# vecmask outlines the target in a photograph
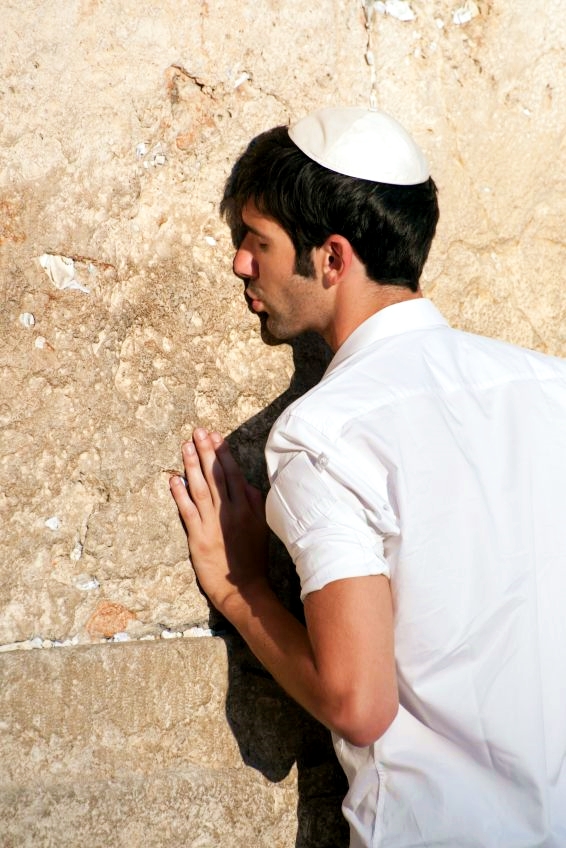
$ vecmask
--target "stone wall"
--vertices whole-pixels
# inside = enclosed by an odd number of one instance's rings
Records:
[[[357,0],[175,3],[125,0],[3,0],[0,93],[0,440],[0,663],[3,679],[0,724],[3,769],[1,799],[5,845],[140,845],[163,845],[172,837],[201,848],[219,845],[319,846],[344,844],[337,803],[342,789],[324,733],[287,701],[205,604],[187,562],[185,538],[169,494],[167,469],[179,468],[179,445],[197,423],[224,431],[255,482],[265,485],[261,454],[268,427],[282,405],[317,379],[327,353],[312,343],[266,347],[243,301],[241,284],[232,276],[230,236],[216,211],[232,160],[255,133],[329,103],[367,104],[371,71],[364,57],[368,37],[362,5]],[[566,153],[564,140],[566,20],[559,0],[430,0],[377,3],[370,29],[379,105],[399,118],[425,147],[440,191],[441,224],[424,277],[424,290],[457,326],[566,356],[563,219],[566,208]],[[280,590],[290,605],[296,604],[296,587],[281,551],[273,546]]]

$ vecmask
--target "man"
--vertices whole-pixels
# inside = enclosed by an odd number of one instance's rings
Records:
[[[233,271],[244,280],[248,302],[261,317],[266,332],[282,340],[311,329],[324,336],[335,355],[321,383],[293,404],[275,423],[266,450],[271,487],[266,506],[268,523],[288,547],[301,579],[306,627],[294,619],[276,599],[266,579],[264,510],[260,495],[245,482],[221,435],[198,429],[183,449],[187,488],[175,477],[171,488],[187,530],[191,558],[201,586],[282,686],[330,730],[350,787],[342,808],[350,826],[351,846],[517,848],[566,847],[566,619],[561,610],[566,592],[566,522],[562,519],[566,474],[566,365],[562,361],[452,329],[432,304],[422,297],[418,282],[437,223],[436,190],[423,155],[401,126],[386,115],[361,109],[323,109],[290,128],[277,128],[256,138],[239,159],[227,183],[223,205],[237,245]]]

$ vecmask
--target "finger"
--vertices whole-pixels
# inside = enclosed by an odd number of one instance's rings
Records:
[[[188,533],[190,534],[192,528],[194,528],[194,522],[198,520],[200,524],[200,513],[188,494],[186,486],[182,478],[178,476],[172,476],[169,481],[171,493],[175,501]]]
[[[236,502],[246,497],[246,492],[247,482],[238,464],[234,458],[227,443],[219,433],[213,432],[211,438],[216,450],[216,455],[224,473],[225,483],[230,500]]]
[[[198,511],[203,521],[213,507],[213,500],[209,485],[203,473],[199,456],[193,442],[185,442],[182,446],[182,454],[187,484],[187,492]]]
[[[214,444],[210,434],[202,428],[196,428],[193,434],[193,440],[196,448],[202,471],[208,485],[214,503],[217,504],[226,499],[227,491],[225,475],[221,464],[218,460]]]

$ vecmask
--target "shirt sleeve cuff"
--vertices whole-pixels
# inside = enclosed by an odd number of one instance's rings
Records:
[[[298,452],[277,476],[268,495],[266,509],[268,524],[286,546],[295,564],[301,583],[301,598],[335,580],[359,576],[384,574],[389,578],[389,569],[383,554],[383,538],[368,523],[360,506],[358,510],[341,498],[325,484],[322,471],[316,468],[306,453]]]
[[[389,567],[383,555],[383,546],[381,538],[373,532],[374,539],[368,538],[367,532],[359,533],[350,524],[346,527],[335,524],[330,526],[316,526],[321,522],[316,522],[302,538],[289,547],[301,584],[301,599],[311,592],[321,589],[329,583],[339,579],[375,575],[384,575],[390,577]]]

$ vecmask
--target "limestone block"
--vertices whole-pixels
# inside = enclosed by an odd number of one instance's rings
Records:
[[[153,642],[141,642],[119,645],[13,652],[1,656],[2,690],[2,747],[4,767],[3,779],[22,785],[42,779],[63,775],[70,780],[115,778],[126,767],[131,774],[146,774],[158,768],[169,768],[189,762],[205,766],[235,768],[241,765],[237,743],[226,722],[225,709],[228,675],[226,654],[222,640],[209,638]]]
[[[0,830],[3,845],[104,845],[110,834],[119,844],[135,846],[141,832],[149,845],[161,846],[166,834],[196,846],[235,845],[279,845],[330,846],[345,838],[345,829],[339,818],[339,800],[345,789],[329,759],[329,737],[288,700],[235,640],[187,639],[6,653],[0,656],[0,755],[4,766],[0,783]]]
[[[149,848],[161,848],[165,844],[177,842],[191,848],[216,848],[220,845],[235,848],[251,845],[261,848],[289,848],[295,844],[296,820],[294,792],[289,784],[270,786],[263,778],[244,773],[234,774],[228,770],[213,770],[187,765],[173,771],[156,771],[144,779],[134,775],[120,775],[112,781],[85,780],[73,783],[55,780],[21,788],[3,785],[0,791],[0,814],[2,843],[5,848],[34,848],[38,846],[68,848],[83,845],[89,848],[106,848],[110,844],[128,848],[143,845]]]

